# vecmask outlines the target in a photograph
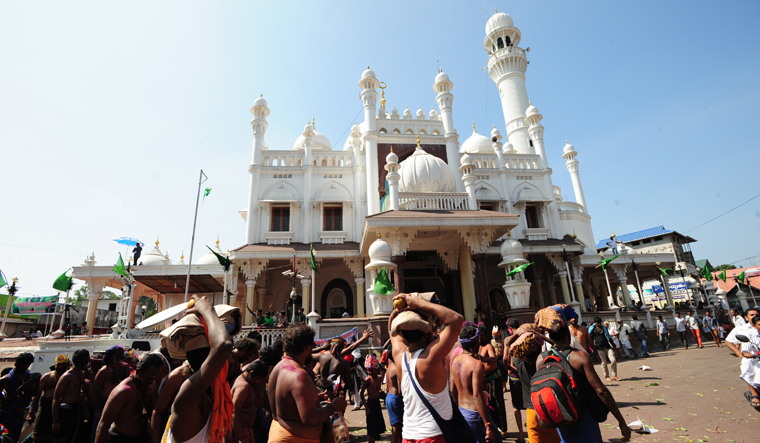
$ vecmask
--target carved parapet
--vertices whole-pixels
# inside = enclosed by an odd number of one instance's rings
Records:
[[[494,240],[495,234],[495,229],[482,227],[470,227],[466,228],[461,228],[457,231],[460,236],[473,254],[483,254],[487,253],[489,247]]]
[[[378,294],[374,292],[374,283],[372,287],[367,290],[370,300],[371,306],[372,304],[373,315],[377,316],[380,315],[388,315],[392,312],[393,308],[392,299],[396,294],[396,290],[390,294],[386,295]]]
[[[364,261],[363,257],[344,257],[344,262],[349,270],[354,276],[356,278],[362,278],[364,275]]]
[[[247,280],[256,280],[261,273],[266,267],[268,264],[268,259],[250,259],[243,262],[242,266],[239,268]]]
[[[508,280],[502,287],[509,301],[511,309],[523,309],[529,307],[530,299],[530,291],[531,283],[524,279],[517,280]]]

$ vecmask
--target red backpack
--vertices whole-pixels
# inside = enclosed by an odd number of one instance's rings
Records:
[[[572,368],[567,358],[573,348],[564,349],[560,354],[554,347],[550,350],[542,353],[543,360],[531,380],[531,400],[541,427],[552,429],[568,425],[583,420],[586,410],[585,402],[581,394],[579,383],[574,379]]]

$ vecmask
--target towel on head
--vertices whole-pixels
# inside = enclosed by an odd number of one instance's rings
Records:
[[[186,359],[186,352],[210,346],[205,335],[200,316],[192,314],[186,316],[170,327],[160,333],[161,347],[166,347],[169,351],[170,356],[175,359],[182,360]],[[239,308],[221,304],[214,307],[216,313],[225,325],[233,326],[232,331],[229,331],[231,338],[240,331],[240,320],[241,312]]]
[[[534,320],[536,327],[549,331],[556,332],[567,324],[567,320],[577,317],[577,315],[573,309],[567,304],[558,304],[540,310],[536,312]]]

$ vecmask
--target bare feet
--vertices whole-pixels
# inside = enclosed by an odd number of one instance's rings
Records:
[[[608,378],[607,376],[606,381],[611,382],[612,380],[609,376]]]
[[[618,377],[612,377],[613,380],[617,381],[621,381],[623,380]]]

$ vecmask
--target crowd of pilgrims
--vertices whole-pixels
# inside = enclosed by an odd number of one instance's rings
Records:
[[[93,355],[84,349],[58,357],[47,374],[29,373],[34,357],[27,352],[18,356],[14,368],[0,378],[3,395],[0,416],[5,440],[44,443],[191,443],[336,442],[349,441],[348,424],[342,415],[350,403],[354,410],[364,409],[368,439],[372,443],[387,431],[380,400],[385,400],[392,442],[433,443],[458,440],[456,436],[446,436],[437,413],[464,418],[473,441],[490,443],[503,440],[507,431],[507,411],[511,406],[518,428],[518,442],[560,442],[561,431],[541,427],[530,399],[530,380],[548,343],[568,348],[576,342],[567,306],[541,314],[550,327],[540,328],[538,313],[535,324],[509,321],[503,338],[499,326],[487,330],[484,325],[464,321],[461,315],[447,308],[407,294],[399,294],[405,308],[394,310],[388,324],[391,337],[379,351],[363,355],[358,347],[375,335],[369,328],[351,344],[338,337],[318,347],[314,344],[314,330],[302,322],[287,326],[284,337],[263,348],[260,334],[255,328],[244,337],[240,332],[240,309],[222,305],[212,306],[208,299],[194,296],[184,318],[161,333],[162,349],[143,353],[117,346]],[[566,354],[590,396],[599,397],[601,408],[618,418],[625,442],[631,435],[610,393],[599,379],[589,358]],[[582,440],[575,440],[568,430],[561,441],[597,441],[598,423],[595,431],[584,428],[575,431]],[[505,402],[505,393],[510,393],[511,404]]]

